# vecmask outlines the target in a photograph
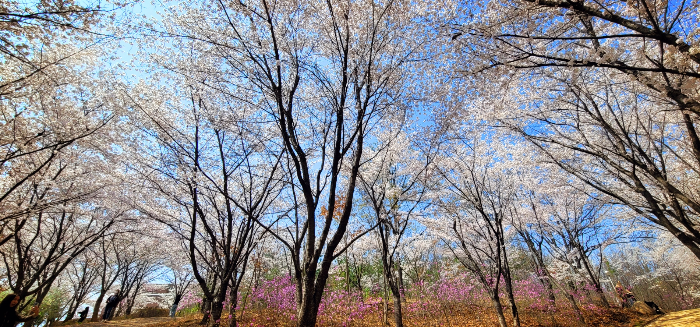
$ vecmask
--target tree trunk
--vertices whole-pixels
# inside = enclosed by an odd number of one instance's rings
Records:
[[[550,303],[550,305],[554,306],[556,300],[552,283],[545,269],[544,263],[537,258],[533,258],[535,274],[547,293],[547,298]],[[537,255],[536,252],[532,254]]]
[[[203,317],[199,324],[202,325],[207,325],[209,321],[211,306],[211,301],[208,299],[203,299],[202,303],[201,312],[203,313]]]
[[[107,292],[101,292],[97,299],[93,308],[93,314],[91,320],[91,321],[95,322],[99,321],[99,317],[100,309],[104,296]]]
[[[171,307],[170,316],[172,318],[174,318],[177,310],[177,308],[179,304],[179,299],[178,301],[174,301]]]
[[[572,306],[573,309],[575,314],[578,321],[581,326],[586,326],[586,323],[581,311],[580,307],[579,307],[574,298],[569,292],[565,290],[564,292],[565,296]]]
[[[611,307],[599,282],[597,280],[594,284],[596,293],[597,293],[600,299],[603,306],[607,308],[609,308]]]
[[[238,287],[233,287],[230,293],[229,315],[230,316],[229,327],[237,327],[237,313],[236,309],[238,301]]]
[[[543,255],[541,247],[537,247],[528,234],[525,232],[517,231],[519,233],[526,243],[528,248],[532,255],[532,259],[534,264],[536,277],[537,275],[540,281],[546,290],[547,292],[548,299],[551,305],[555,307],[555,302],[556,302],[552,283],[548,272],[546,269],[546,265],[543,259]]]
[[[223,309],[223,302],[225,295],[223,296],[217,296],[217,298],[212,302],[211,307],[211,318],[212,326],[215,327],[219,327],[220,323],[220,320]]]
[[[520,320],[519,315],[515,301],[512,288],[512,284],[509,272],[508,274],[504,274],[504,285],[506,290],[506,294],[510,304],[511,313],[513,318],[513,327],[520,327]]]
[[[133,307],[135,302],[135,296],[134,298],[128,299],[127,300],[126,306],[125,315],[129,316],[132,312]]]
[[[401,294],[399,289],[397,288],[395,292],[394,292],[393,288],[392,290],[394,303],[394,317],[395,327],[403,327],[402,316],[402,306],[401,301],[402,299]]]
[[[582,251],[579,245],[578,249],[581,256],[581,260],[583,264],[591,282],[592,282],[596,292],[599,297],[602,304],[605,308],[610,308],[610,305],[606,298],[601,286],[599,279],[595,274],[583,250]]]
[[[383,292],[382,296],[383,300],[383,316],[382,323],[383,321],[383,326],[388,326],[388,296],[387,285],[386,270],[384,267],[383,286]]]
[[[328,276],[328,267],[330,266],[330,262],[325,262],[325,258],[322,266],[319,270],[318,276],[316,276],[315,269],[310,269],[311,273],[307,272],[303,276],[300,286],[297,281],[297,290],[302,289],[298,298],[297,315],[299,320],[297,326],[300,327],[315,327],[317,319],[318,311]]]
[[[300,297],[300,304],[297,311],[298,321],[297,327],[315,327],[317,318],[318,308],[319,305],[315,303],[313,294],[308,294],[312,292],[310,286],[305,286],[303,294]]]
[[[405,304],[406,299],[405,295],[405,291],[403,275],[403,271],[399,260],[397,260],[397,266],[398,278],[399,290],[401,293],[401,299]]]
[[[43,290],[38,293],[37,292],[37,296],[34,301],[35,302],[40,306],[43,301],[48,293],[48,288],[49,288],[51,284],[48,284],[47,289]],[[34,325],[42,322],[44,320],[37,321],[38,316],[37,316],[25,322],[23,326],[34,326]]]
[[[295,280],[295,285],[296,291],[295,298],[297,310],[301,310],[298,308],[301,308],[302,304],[302,295],[306,293],[304,293],[302,277],[301,272],[296,271],[294,276]],[[300,312],[297,312],[297,316],[301,318]],[[255,289],[259,288],[258,287],[257,284],[257,280],[256,283]]]
[[[392,297],[394,301],[394,315],[395,327],[403,327],[402,317],[401,302],[401,290],[398,285],[400,278],[398,282],[394,277],[389,269],[387,269],[391,267],[385,267],[384,271],[385,291],[387,285],[392,294]],[[386,296],[387,299],[385,307],[385,316],[388,316],[388,296]],[[386,318],[385,322],[388,326],[388,318]]]
[[[204,314],[206,312],[209,310],[208,303],[209,301],[205,298],[203,298],[201,303],[202,303],[199,309],[199,312]]]
[[[511,312],[513,319],[513,327],[520,327],[520,320],[519,315],[513,294],[511,274],[509,264],[505,247],[505,244],[501,244],[503,255],[503,270],[504,284],[507,296],[510,303]]]
[[[107,318],[111,320],[113,317],[117,317],[121,315],[123,308],[123,304],[121,303],[120,302],[112,312],[111,316]]]
[[[74,317],[78,309],[79,304],[74,304],[75,300],[76,299],[72,299],[68,309],[67,312],[64,322],[66,322],[72,319],[72,317]]]
[[[498,293],[498,289],[490,291],[490,296],[499,321],[499,326],[502,327],[507,327],[507,323],[505,317]]]
[[[362,273],[361,269],[359,265],[354,265],[354,272],[355,278],[353,279],[354,283],[354,285],[358,291],[362,291],[362,282],[361,284]]]
[[[345,259],[345,263],[346,287],[346,292],[348,292],[349,294],[350,288],[350,275],[349,264],[349,260],[347,252],[346,251]]]
[[[549,301],[551,306],[555,306],[556,304],[556,300],[552,284],[548,277],[545,275],[546,276],[541,276],[541,279],[544,285],[547,292],[548,298]]]

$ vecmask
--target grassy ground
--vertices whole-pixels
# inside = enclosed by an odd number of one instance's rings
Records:
[[[161,326],[178,326],[187,322],[187,318],[175,318],[175,319],[168,317],[151,317],[149,318],[139,318],[115,320],[107,322],[93,322],[85,321],[81,323],[77,323],[77,321],[72,321],[65,324],[59,324],[56,326],[69,326],[92,327],[128,327]]]
[[[457,312],[450,316],[418,317],[407,317],[404,321],[406,327],[432,326],[479,327],[497,326],[496,317],[487,311],[471,311]],[[636,327],[643,326],[654,318],[653,316],[646,316],[620,309],[612,309],[601,314],[594,315],[587,315],[586,319],[589,327],[599,326],[614,327]],[[239,326],[244,327],[281,326],[294,326],[294,322],[275,312],[261,310],[259,311],[245,313],[240,321]],[[572,316],[565,313],[546,316],[523,312],[521,321],[523,327],[550,327],[577,326]],[[202,317],[194,315],[175,321],[165,321],[148,327],[197,327]],[[369,327],[370,326],[382,326],[381,316],[371,316],[359,321],[355,321],[345,326]],[[344,326],[339,318],[336,322],[332,320],[320,323],[318,327]],[[653,327],[675,327],[676,325],[655,325]],[[228,322],[224,320],[221,326],[228,326]]]
[[[693,309],[691,310],[687,310],[675,312],[670,313],[659,317],[645,327],[700,327],[700,309]]]
[[[645,316],[625,309],[613,308],[608,310],[595,309],[584,312],[587,325],[593,327],[700,327],[700,309],[682,311],[660,316]],[[404,320],[405,327],[443,327],[447,326],[460,327],[484,327],[497,326],[497,318],[488,307],[475,306],[469,307],[451,308],[447,311],[417,314],[406,314]],[[139,326],[156,327],[198,327],[202,316],[197,314],[174,319],[167,317],[139,318],[116,320],[105,323],[95,323],[85,322],[78,325],[81,327],[135,327]],[[522,327],[554,327],[577,326],[573,313],[563,310],[552,313],[522,310],[520,314]],[[288,315],[271,310],[246,310],[238,320],[241,327],[259,327],[270,326],[291,327],[296,324]],[[322,327],[367,327],[382,326],[382,319],[381,310],[376,313],[368,315],[361,319],[347,322],[347,318],[341,314],[335,315],[327,315],[320,319],[317,326]],[[228,326],[228,320],[222,319],[221,326]],[[394,325],[391,321],[391,312],[389,312],[389,324]]]

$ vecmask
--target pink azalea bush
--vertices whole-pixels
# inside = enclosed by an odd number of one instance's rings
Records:
[[[430,280],[407,283],[404,293],[406,297],[402,307],[405,321],[431,321],[439,325],[461,325],[456,319],[471,317],[485,322],[495,319],[490,298],[487,292],[473,275],[466,273],[445,273]],[[296,307],[296,286],[291,276],[279,276],[268,280],[260,280],[254,287],[240,291],[236,313],[239,321],[245,321],[245,326],[293,325],[297,318]],[[382,286],[375,283],[363,291],[355,289],[348,291],[335,285],[327,287],[320,305],[317,322],[319,326],[366,326],[379,323],[383,316]],[[521,314],[528,317],[537,324],[545,325],[563,317],[571,317],[572,308],[559,289],[554,289],[556,303],[550,302],[546,288],[535,274],[513,281],[514,296]],[[590,285],[577,284],[578,291],[572,294],[583,312],[587,315],[604,315],[604,309],[594,300],[595,290]],[[178,308],[200,307],[202,300],[195,293],[191,292],[184,296]],[[229,319],[228,310],[229,299],[226,299],[223,319]],[[501,298],[506,310],[508,304],[508,299],[501,288]],[[389,311],[393,311],[393,304],[389,303]]]

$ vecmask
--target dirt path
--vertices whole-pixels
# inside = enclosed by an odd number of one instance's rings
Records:
[[[669,313],[662,316],[648,324],[644,327],[700,327],[700,309],[694,309],[690,310],[687,310]]]
[[[73,325],[71,326],[90,327],[134,327],[147,326],[161,323],[165,322],[178,320],[182,320],[183,318],[158,317],[157,317],[152,318],[141,318],[120,320],[116,320],[103,323],[102,322],[84,323],[77,325]]]

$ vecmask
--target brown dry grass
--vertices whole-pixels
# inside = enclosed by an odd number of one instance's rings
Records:
[[[453,315],[409,316],[404,319],[405,327],[443,327],[447,326],[456,327],[489,327],[498,325],[495,315],[485,307],[480,310],[472,310],[475,308],[467,308],[451,313]],[[632,327],[641,326],[655,317],[645,316],[626,310],[613,308],[597,314],[590,312],[586,313],[586,320],[589,327]],[[522,327],[561,327],[577,325],[572,314],[568,312],[562,311],[552,315],[533,312],[521,312]],[[244,327],[280,326],[281,327],[294,326],[294,322],[279,313],[268,310],[257,310],[253,312],[245,312],[243,317],[239,321],[239,326]],[[201,316],[191,316],[175,321],[169,321],[148,327],[198,327]],[[382,326],[381,315],[372,315],[360,321],[355,321],[346,326],[365,327]],[[335,321],[331,320],[319,323],[318,327],[339,327],[343,326],[341,319]],[[223,320],[221,326],[228,326],[227,321]]]
[[[691,310],[687,310],[669,313],[669,314],[662,316],[652,322],[646,327],[700,327],[700,309],[693,309]]]

